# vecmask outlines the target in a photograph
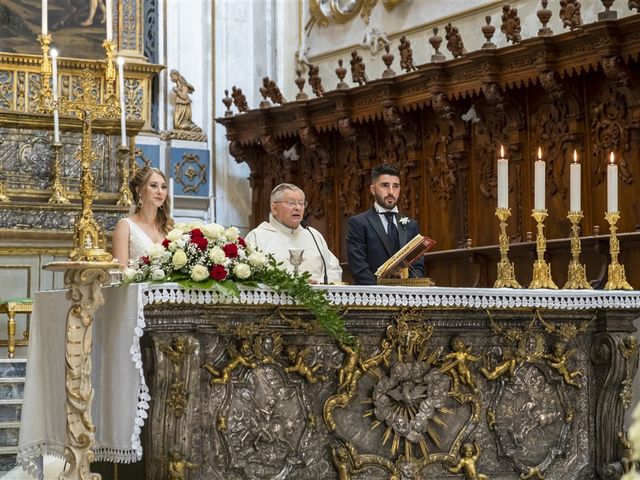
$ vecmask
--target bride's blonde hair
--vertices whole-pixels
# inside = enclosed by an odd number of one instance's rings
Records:
[[[157,174],[161,176],[164,181],[168,183],[165,174],[160,170],[156,168],[146,166],[137,170],[136,174],[130,180],[129,184],[133,197],[133,213],[137,213],[141,209],[140,200],[140,192],[142,188],[146,187],[152,174]],[[156,224],[161,231],[166,234],[173,228],[174,222],[170,215],[170,200],[168,194],[163,203],[157,212],[156,219]]]

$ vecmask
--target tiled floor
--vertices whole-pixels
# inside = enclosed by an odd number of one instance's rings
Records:
[[[44,480],[57,480],[60,472],[61,472],[64,466],[64,461],[55,457],[47,456],[44,459]],[[32,477],[20,468],[18,467],[9,472],[0,478],[3,480],[33,480],[33,477]]]

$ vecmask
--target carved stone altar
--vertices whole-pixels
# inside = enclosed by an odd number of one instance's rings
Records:
[[[638,348],[632,323],[640,310],[639,293],[367,287],[328,287],[329,297],[343,310],[346,323],[356,339],[354,345],[338,344],[318,330],[308,313],[290,304],[286,298],[265,290],[243,291],[240,301],[221,300],[214,292],[184,291],[168,284],[144,292],[146,326],[143,351],[152,400],[145,446],[146,478],[164,478],[168,468],[177,468],[191,479],[369,479],[530,478],[563,479],[620,478],[623,447],[618,441],[638,362]]]

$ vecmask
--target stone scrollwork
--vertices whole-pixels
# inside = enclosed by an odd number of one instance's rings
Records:
[[[378,0],[358,0],[347,2],[340,0],[310,0],[309,5],[309,11],[311,19],[305,28],[310,31],[316,23],[321,27],[327,27],[330,23],[341,24],[348,22],[359,14],[367,25],[368,24],[371,12],[378,2]],[[391,10],[406,0],[381,0],[384,6],[387,10]]]

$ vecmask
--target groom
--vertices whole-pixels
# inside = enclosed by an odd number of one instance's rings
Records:
[[[416,221],[398,213],[397,203],[400,193],[400,175],[398,170],[394,165],[382,164],[372,170],[370,190],[374,198],[374,204],[372,208],[348,219],[347,248],[348,261],[355,284],[374,285],[378,282],[374,274],[377,269],[410,240],[419,233],[419,227]],[[410,270],[410,277],[424,277],[424,261],[422,257],[418,262],[414,263]]]

